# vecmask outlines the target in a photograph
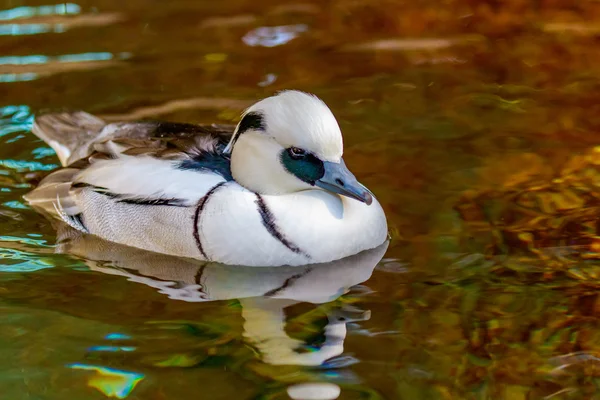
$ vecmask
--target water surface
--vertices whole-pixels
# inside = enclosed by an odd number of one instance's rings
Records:
[[[600,339],[598,283],[597,175],[600,122],[600,3],[593,1],[561,2],[483,1],[453,0],[442,2],[355,1],[295,2],[228,0],[218,2],[179,0],[164,2],[98,0],[59,4],[28,0],[0,1],[0,309],[0,391],[6,399],[281,399],[306,396],[306,383],[314,383],[322,398],[359,399],[598,399]],[[243,107],[286,87],[309,91],[322,97],[337,116],[344,133],[346,163],[377,196],[387,213],[392,240],[383,259],[354,274],[306,275],[309,284],[285,297],[275,289],[296,273],[263,271],[266,297],[256,297],[254,274],[218,269],[198,286],[196,266],[155,269],[175,262],[140,255],[135,266],[100,257],[103,253],[56,254],[57,228],[28,207],[21,198],[43,174],[59,166],[53,151],[29,133],[34,113],[46,110],[83,109],[111,120],[158,118],[190,122],[234,122]]]

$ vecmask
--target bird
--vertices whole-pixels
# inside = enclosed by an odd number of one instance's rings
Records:
[[[165,121],[107,122],[98,117],[82,111],[41,114],[35,118],[32,131],[56,152],[62,167],[46,176],[25,198],[31,207],[50,218],[59,219],[78,231],[97,236],[108,241],[163,254],[227,264],[259,267],[296,266],[329,262],[375,248],[388,240],[387,217],[375,196],[348,169],[343,159],[343,138],[338,122],[329,107],[315,95],[296,90],[285,90],[258,101],[243,112],[237,125],[200,125]]]

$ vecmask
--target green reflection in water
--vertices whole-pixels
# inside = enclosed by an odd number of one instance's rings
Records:
[[[35,7],[29,7],[25,6],[21,7],[17,7],[12,9],[0,11],[0,21],[4,21],[35,16],[62,15],[72,15],[81,13],[81,8],[79,5],[71,3],[63,3],[65,4],[47,5]]]
[[[144,379],[144,374],[133,372],[125,371],[107,367],[88,365],[80,363],[75,363],[67,366],[72,369],[86,370],[96,372],[88,381],[88,386],[98,390],[108,397],[112,397],[120,399],[126,398],[133,390],[140,381]]]

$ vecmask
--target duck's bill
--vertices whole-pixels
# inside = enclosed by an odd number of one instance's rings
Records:
[[[357,200],[370,205],[373,200],[373,196],[363,185],[359,183],[354,175],[349,171],[344,162],[341,158],[340,163],[324,162],[324,169],[325,171],[323,177],[315,182],[315,185],[325,190]]]

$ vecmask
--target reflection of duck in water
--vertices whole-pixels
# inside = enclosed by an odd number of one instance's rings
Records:
[[[297,91],[286,91],[261,101],[248,108],[236,128],[148,122],[110,124],[83,112],[42,115],[36,119],[33,132],[53,147],[65,168],[53,173],[26,197],[30,203],[79,230],[118,243],[160,253],[237,265],[262,266],[299,265],[327,262],[377,247],[385,241],[387,233],[386,219],[380,204],[344,165],[341,131],[334,116],[326,105],[316,97]]]
[[[288,335],[285,330],[286,320],[285,309],[296,304],[305,302],[319,304],[333,301],[345,293],[353,286],[368,280],[387,248],[387,242],[377,248],[329,263],[298,267],[254,267],[232,266],[189,259],[183,259],[132,248],[105,241],[91,235],[83,234],[63,225],[58,230],[59,245],[56,251],[70,254],[84,258],[92,270],[126,277],[130,280],[153,287],[170,298],[190,302],[201,302],[232,299],[238,299],[242,307],[244,338],[259,351],[264,362],[274,365],[320,366],[329,360],[342,354],[348,324],[354,321],[368,319],[370,314],[348,306],[334,307],[327,311],[327,322],[323,330],[324,341],[316,348],[307,349],[305,343]],[[290,397],[302,399],[309,395],[316,399],[335,399],[339,394],[339,388],[331,383],[318,382],[300,383],[289,387]]]

